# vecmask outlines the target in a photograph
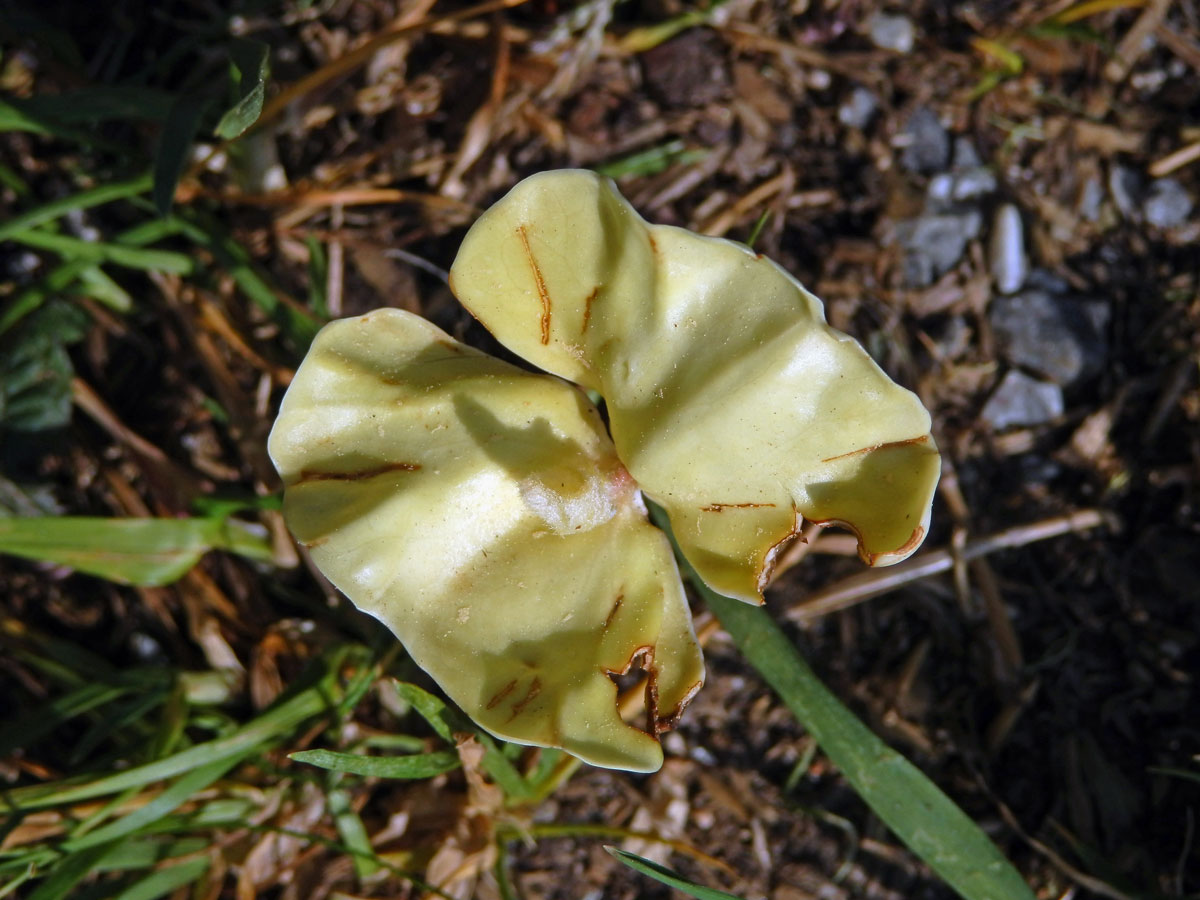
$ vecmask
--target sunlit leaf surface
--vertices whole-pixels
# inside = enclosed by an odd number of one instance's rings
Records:
[[[802,520],[842,523],[856,533],[862,557],[872,564],[895,563],[912,553],[924,538],[940,461],[930,433],[930,417],[914,394],[894,384],[853,340],[826,325],[821,302],[778,266],[742,245],[672,227],[647,225],[606,178],[579,170],[544,173],[526,179],[479,219],[467,235],[450,275],[458,298],[509,348],[533,363],[603,394],[618,455],[641,488],[666,509],[683,551],[707,584],[729,596],[757,603],[779,550],[795,536]]]
[[[594,764],[642,771],[657,769],[662,758],[656,734],[671,724],[703,680],[702,664],[679,577],[666,536],[648,523],[639,493],[616,455],[599,417],[580,391],[552,377],[530,374],[464,346],[421,318],[394,309],[331,323],[320,333],[288,392],[270,439],[270,452],[286,483],[284,516],[322,570],[358,607],[380,618],[401,639],[412,656],[473,719],[496,735],[514,741],[563,748]],[[613,674],[636,663],[649,671],[647,721],[637,728],[618,717]]]

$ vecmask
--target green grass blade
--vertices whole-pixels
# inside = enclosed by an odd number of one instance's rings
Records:
[[[96,129],[80,128],[60,123],[40,115],[35,111],[25,107],[24,102],[0,99],[0,133],[9,132],[22,132],[55,137],[98,150],[103,149],[122,157],[127,156],[130,149],[99,137]]]
[[[328,792],[328,809],[342,842],[351,852],[357,876],[361,879],[368,878],[380,870],[381,866],[370,843],[369,835],[359,815],[353,808],[350,795],[347,791],[336,789]]]
[[[413,684],[405,682],[394,681],[393,686],[397,695],[403,700],[427,722],[438,736],[448,743],[453,744],[452,725],[447,717],[448,709],[443,701]]]
[[[73,852],[108,843],[132,834],[164,817],[224,775],[253,750],[249,749],[243,753],[223,758],[191,770],[148,802],[121,818],[80,837],[68,840],[61,846],[64,851]]]
[[[600,174],[613,178],[619,178],[629,176],[641,177],[657,174],[677,164],[685,165],[700,161],[708,155],[708,150],[688,150],[682,140],[672,140],[664,144],[595,166],[594,170]]]
[[[107,855],[92,871],[105,872],[133,871],[151,868],[168,860],[197,853],[212,847],[211,836],[195,835],[177,839],[165,838],[156,835],[148,837],[141,837],[124,843],[117,849]]]
[[[242,292],[257,306],[281,325],[285,334],[301,353],[305,352],[323,323],[314,316],[290,303],[284,301],[257,271],[244,247],[213,218],[200,213],[194,207],[177,210],[177,215],[182,223],[185,236],[211,251],[218,266],[232,278]]]
[[[20,102],[20,110],[38,122],[49,120],[66,125],[86,124],[108,120],[139,121],[155,121],[165,118],[173,97],[165,90],[136,85],[94,84],[56,94],[36,95]]]
[[[98,683],[84,685],[5,724],[0,739],[0,756],[5,756],[17,749],[28,748],[41,737],[53,731],[72,718],[118,698],[128,691],[129,687]]]
[[[133,304],[130,294],[97,266],[87,266],[79,274],[79,288],[82,293],[114,311],[125,313],[131,311]]]
[[[496,742],[491,736],[479,731],[460,713],[447,707],[443,701],[413,684],[395,681],[393,685],[398,695],[412,707],[434,730],[446,742],[454,744],[453,731],[464,731],[473,732],[484,747],[485,752],[481,767],[504,792],[508,800],[525,800],[532,796],[532,789],[510,760],[504,756]]]
[[[29,896],[27,900],[62,900],[70,895],[77,884],[97,867],[107,855],[117,849],[117,845],[100,845],[68,856],[58,861],[52,866],[49,877]]]
[[[218,760],[239,756],[261,744],[281,738],[310,718],[329,711],[341,694],[335,675],[351,648],[343,645],[325,656],[320,664],[323,670],[321,677],[230,735],[191,747],[172,756],[128,770],[82,782],[69,783],[59,782],[13,789],[0,795],[0,809],[31,810],[100,797],[164,780]]]
[[[210,868],[210,861],[206,856],[187,860],[176,865],[157,870],[114,896],[112,900],[156,900],[199,879]]]
[[[34,248],[59,253],[66,261],[83,260],[95,263],[107,262],[135,269],[149,271],[161,271],[183,275],[190,274],[194,266],[191,257],[178,252],[126,246],[120,244],[86,240],[36,229],[17,230],[9,235],[10,239]]]
[[[59,564],[120,583],[153,586],[168,584],[182,576],[210,549],[226,549],[257,559],[269,559],[271,551],[267,538],[233,522],[205,518],[182,519],[62,517],[39,517],[35,518],[0,518],[0,552]]]
[[[199,129],[201,121],[211,101],[211,97],[197,94],[184,94],[173,103],[165,118],[154,157],[152,200],[160,215],[166,216],[172,206],[177,184],[185,169],[194,139]]]
[[[737,895],[695,884],[673,870],[637,855],[612,846],[604,846],[605,850],[623,864],[659,882],[700,900],[742,900]]]
[[[29,864],[27,868],[7,883],[0,886],[0,899],[7,897],[12,896],[19,887],[36,876],[37,869],[35,865]]]
[[[371,757],[355,754],[318,749],[298,752],[288,755],[292,760],[339,772],[357,775],[397,779],[425,779],[458,768],[460,764],[459,756],[453,751],[438,751],[410,756],[382,757]]]
[[[702,597],[741,651],[767,681],[873,811],[916,854],[967,900],[1034,900],[1030,888],[983,831],[917,768],[877,737],[821,683],[765,609],[720,596],[693,579]]]
[[[11,239],[14,234],[56,219],[70,212],[87,209],[121,199],[126,199],[149,191],[152,184],[151,175],[147,174],[124,181],[114,182],[49,202],[12,218],[0,225],[0,241]]]

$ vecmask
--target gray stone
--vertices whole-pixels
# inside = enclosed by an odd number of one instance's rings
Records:
[[[1172,178],[1161,178],[1152,182],[1145,194],[1142,205],[1142,213],[1149,224],[1159,228],[1172,228],[1184,224],[1192,210],[1193,204],[1192,198],[1180,182]]]
[[[1102,183],[1098,177],[1092,176],[1085,182],[1078,205],[1079,215],[1088,222],[1095,222],[1099,220],[1104,193]]]
[[[922,106],[915,109],[908,119],[902,133],[904,147],[901,158],[902,166],[911,171],[926,174],[939,172],[945,169],[950,155],[950,137],[942,125],[936,113],[928,107]]]
[[[912,22],[907,16],[877,12],[869,17],[867,24],[870,39],[876,47],[904,54],[911,52],[915,39],[915,30]]]
[[[904,250],[903,275],[905,283],[911,287],[923,287],[930,284],[956,264],[962,257],[968,242],[979,234],[982,223],[981,214],[974,209],[961,212],[924,216],[899,223],[896,228],[897,239]]]
[[[1028,262],[1024,245],[1023,225],[1019,210],[1010,202],[999,207],[994,218],[989,244],[989,268],[997,290],[1003,294],[1011,294],[1022,288],[1028,272]]]
[[[953,164],[950,171],[936,173],[931,179],[927,191],[927,209],[932,212],[940,212],[950,210],[993,193],[997,187],[997,176],[982,163],[970,140],[960,136],[954,141]]]
[[[997,187],[996,177],[990,170],[981,167],[957,171],[945,172],[932,176],[927,191],[927,199],[930,209],[943,210],[951,208],[956,205],[978,199],[994,192]]]
[[[954,139],[953,152],[953,168],[957,170],[964,170],[983,167],[983,162],[977,151],[973,142],[967,136],[959,136]]]
[[[1109,171],[1109,191],[1120,214],[1127,219],[1137,219],[1140,211],[1140,204],[1144,194],[1144,186],[1142,177],[1136,170],[1120,165],[1114,165]]]
[[[869,124],[878,109],[878,100],[869,90],[857,85],[851,92],[849,96],[838,109],[838,119],[843,125],[863,131]]]
[[[991,303],[989,319],[1001,355],[1012,364],[1032,371],[1060,385],[1069,385],[1095,373],[1103,367],[1107,353],[1105,334],[1108,310],[1103,304],[1077,297],[1061,296],[1040,288],[1033,288],[1011,296],[996,297]]]
[[[1053,420],[1062,415],[1064,408],[1062,390],[1058,385],[1038,380],[1018,371],[1009,371],[981,410],[981,417],[997,431],[1011,427],[1040,425]]]

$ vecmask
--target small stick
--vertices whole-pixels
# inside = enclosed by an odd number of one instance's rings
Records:
[[[1200,139],[1163,157],[1151,164],[1148,170],[1150,175],[1156,178],[1164,176],[1195,161],[1200,158]]]
[[[894,566],[853,575],[824,590],[812,595],[801,604],[785,611],[784,616],[789,620],[802,622],[853,606],[912,582],[951,570],[955,563],[955,555],[950,549],[939,549]],[[962,560],[976,559],[1003,549],[1012,549],[1036,542],[1105,525],[1116,528],[1117,522],[1110,512],[1095,509],[1078,511],[1027,525],[1019,526],[968,542],[959,555]]]
[[[1148,49],[1146,39],[1164,19],[1172,0],[1150,0],[1141,14],[1118,44],[1114,55],[1104,67],[1104,75],[1110,82],[1117,83],[1122,82],[1139,59]]]

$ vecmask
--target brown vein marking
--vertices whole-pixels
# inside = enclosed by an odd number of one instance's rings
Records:
[[[755,508],[768,508],[777,506],[773,503],[748,503],[714,503],[707,506],[701,507],[701,511],[719,513],[730,508],[738,509]]]
[[[590,322],[592,306],[600,291],[600,287],[598,284],[585,300],[585,307],[581,329],[581,333],[586,333]]]
[[[516,678],[507,684],[496,693],[489,701],[486,705],[486,710],[491,710],[501,702],[509,694],[515,689],[517,682]]]
[[[532,681],[526,695],[519,701],[513,705],[511,715],[509,721],[516,718],[523,712],[525,707],[539,695],[541,691],[541,683],[539,678],[535,676]]]
[[[604,623],[604,629],[608,628],[622,605],[625,596],[623,591],[618,594],[613,606],[607,616]]]
[[[543,276],[532,253],[525,225],[518,226],[518,232],[528,261],[533,273],[537,290],[541,301],[542,309],[542,314],[540,322],[541,332],[541,344],[548,345],[550,338],[551,302]]]
[[[657,255],[659,251],[658,246],[652,234],[647,235],[650,248],[653,254]]]
[[[370,479],[392,472],[401,471],[416,471],[421,469],[421,464],[402,462],[385,464],[371,469],[351,472],[326,472],[310,470],[302,470],[297,480],[297,484],[314,481],[354,481]]]
[[[891,442],[883,443],[851,451],[821,460],[823,462],[829,462],[858,455],[865,455],[878,450],[911,445],[927,444],[931,438],[928,434],[914,438]]]

